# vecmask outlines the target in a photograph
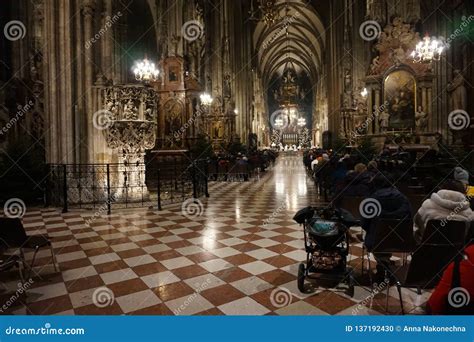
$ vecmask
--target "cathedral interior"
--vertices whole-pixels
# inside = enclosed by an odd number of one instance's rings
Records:
[[[0,2],[0,179],[0,313],[12,315],[403,315],[445,314],[450,307],[473,314],[474,286],[474,211],[474,154],[474,1],[468,0],[4,0]],[[473,278],[462,289],[467,298],[465,305],[452,305],[441,285],[458,256],[464,256],[461,277]],[[336,236],[327,247],[329,234]]]

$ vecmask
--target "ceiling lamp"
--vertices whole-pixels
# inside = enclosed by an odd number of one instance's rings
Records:
[[[365,98],[367,97],[368,93],[368,92],[367,88],[363,88],[363,90],[361,92],[361,96]]]
[[[200,100],[203,105],[208,106],[212,104],[213,100],[213,99],[210,94],[206,93],[204,93],[200,95]]]
[[[298,126],[302,127],[305,126],[306,126],[306,119],[302,117],[298,118],[298,123],[297,121]]]
[[[278,16],[278,13],[276,9],[276,1],[274,0],[261,0],[259,7],[262,13],[262,18],[263,20],[267,25],[272,24],[275,22]]]
[[[275,121],[275,126],[277,127],[281,127],[285,124],[284,123],[282,118],[276,118]]]
[[[259,0],[258,11],[254,10],[254,1],[252,0],[250,4],[249,20],[258,21],[264,21],[268,25],[273,24],[277,20],[279,16],[278,11],[276,7],[276,0]]]
[[[159,75],[159,71],[156,67],[154,63],[150,62],[146,57],[144,60],[135,62],[135,64],[133,70],[136,80],[147,83],[152,81],[156,81],[157,80]]]
[[[446,47],[443,41],[434,37],[432,38],[427,35],[416,45],[415,50],[411,54],[411,56],[415,62],[420,63],[430,63],[434,60],[436,61],[440,60],[442,54]]]

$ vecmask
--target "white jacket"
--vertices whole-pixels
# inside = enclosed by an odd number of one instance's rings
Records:
[[[423,234],[427,222],[431,220],[452,221],[460,221],[465,222],[474,221],[474,212],[471,210],[469,201],[467,201],[466,196],[460,192],[448,190],[441,190],[436,193],[433,193],[430,198],[424,201],[421,207],[416,214],[414,219],[415,225],[418,229],[416,233],[417,240],[420,240]]]

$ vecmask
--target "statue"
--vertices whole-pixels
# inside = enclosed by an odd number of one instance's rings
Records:
[[[137,118],[137,112],[138,108],[135,105],[132,99],[128,99],[127,103],[124,106],[123,115],[125,120],[136,120]]]
[[[452,81],[448,85],[447,90],[451,95],[451,106],[452,106],[451,110],[467,110],[467,93],[466,88],[464,84],[465,81],[461,71],[457,69],[453,71],[454,77]]]
[[[385,108],[379,115],[379,120],[380,128],[381,132],[386,132],[389,126],[390,115],[388,111]]]
[[[225,106],[225,113],[228,117],[229,116],[235,115],[235,105],[234,101],[227,100]]]
[[[178,54],[178,48],[180,41],[180,37],[176,36],[178,35],[174,35],[171,37],[170,44],[171,47],[170,56],[177,56]]]
[[[277,89],[274,89],[273,92],[273,96],[275,101],[278,101],[279,99],[279,93]]]
[[[373,58],[372,63],[370,67],[371,73],[375,74],[377,71],[380,65],[380,56],[377,56]]]
[[[210,92],[212,91],[212,80],[210,76],[208,75],[206,78],[206,90]]]
[[[345,92],[350,92],[352,88],[352,77],[351,72],[349,69],[345,69],[344,82],[344,86]]]
[[[228,74],[227,73],[224,77],[223,98],[230,98],[231,96],[231,76]]]
[[[415,113],[415,124],[417,132],[425,132],[427,127],[428,121],[428,114],[424,112],[422,106],[418,106],[418,110]]]
[[[214,116],[218,116],[222,115],[222,101],[220,96],[216,96],[216,97],[212,103],[211,106],[211,114]]]
[[[404,62],[406,56],[405,55],[405,51],[400,47],[393,49],[392,50],[390,54],[390,57],[393,63],[398,66]]]

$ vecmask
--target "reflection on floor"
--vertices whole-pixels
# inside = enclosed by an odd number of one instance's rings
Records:
[[[296,287],[297,266],[305,258],[302,228],[291,220],[296,210],[306,206],[319,204],[314,184],[306,174],[299,155],[281,155],[276,165],[259,179],[240,183],[210,183],[210,199],[202,199],[203,207],[183,212],[181,206],[170,207],[162,211],[139,209],[116,212],[109,216],[103,214],[86,225],[86,220],[96,213],[90,212],[71,212],[63,215],[57,210],[29,210],[23,219],[29,233],[47,233],[52,238],[61,272],[56,274],[50,264],[49,251],[41,251],[36,270],[42,277],[33,277],[27,296],[11,299],[17,288],[16,273],[10,273],[7,279],[1,279],[0,296],[2,303],[10,299],[6,313],[23,314],[80,314],[221,315],[272,315],[385,314],[385,292],[372,296],[367,285],[358,276],[354,299],[349,297],[339,290],[318,288],[309,294],[301,294]],[[414,291],[404,290],[405,310],[415,314],[427,299],[428,292],[418,297]],[[361,245],[356,243],[351,250],[351,265],[360,273]],[[396,290],[391,288],[388,304],[388,313],[400,313]]]

